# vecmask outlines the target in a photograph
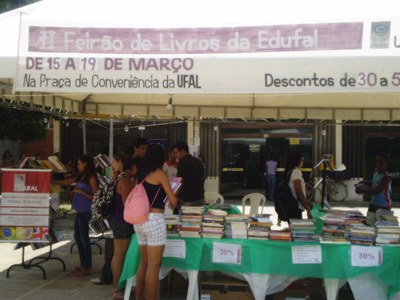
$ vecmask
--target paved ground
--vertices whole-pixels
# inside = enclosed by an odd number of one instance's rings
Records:
[[[59,232],[65,241],[54,244],[53,249],[54,256],[63,259],[66,264],[66,271],[64,271],[61,263],[56,260],[43,263],[42,265],[45,269],[47,274],[47,279],[43,280],[42,272],[38,268],[34,268],[27,270],[20,267],[12,269],[10,274],[10,278],[6,278],[6,271],[11,265],[21,263],[22,249],[14,250],[15,244],[9,243],[0,243],[0,299],[38,299],[42,300],[51,299],[63,300],[72,299],[76,300],[81,299],[111,299],[111,285],[100,286],[90,283],[91,278],[97,277],[103,264],[103,255],[99,255],[99,249],[93,246],[93,275],[88,277],[73,277],[70,272],[75,266],[79,265],[79,260],[76,247],[71,255],[70,252],[72,235],[72,217],[60,219],[57,224],[62,230]],[[346,202],[342,204],[334,204],[335,208],[350,209],[359,209],[366,214],[367,204],[358,202]],[[35,251],[33,251],[29,245],[25,252],[25,262],[35,257],[46,254],[49,250],[49,246]],[[268,202],[264,212],[269,213],[273,213],[273,202]],[[169,295],[163,299],[186,299],[181,295]],[[395,208],[395,214],[400,217],[400,208]],[[237,205],[241,209],[241,203],[234,201]],[[273,214],[273,221],[276,222],[276,218]]]
[[[15,244],[5,243],[0,244],[2,254],[0,260],[0,299],[75,299],[111,299],[111,286],[101,286],[95,285],[90,282],[90,277],[73,277],[70,272],[74,267],[79,265],[79,259],[76,246],[72,249],[74,253],[70,254],[72,226],[71,218],[61,220],[63,229],[60,233],[66,240],[53,245],[53,256],[63,259],[66,265],[66,271],[63,271],[63,266],[61,262],[57,260],[52,260],[41,264],[46,272],[47,279],[43,281],[43,274],[40,269],[36,267],[29,269],[25,269],[21,267],[13,268],[10,273],[10,278],[6,278],[6,270],[13,264],[17,264],[21,263],[22,253],[22,249],[14,250]],[[93,250],[93,278],[97,275],[103,264],[103,256],[99,254],[99,249],[94,247]],[[33,251],[28,245],[25,249],[25,262],[35,257],[48,254],[49,247]]]

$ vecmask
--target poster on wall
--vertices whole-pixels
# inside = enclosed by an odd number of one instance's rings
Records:
[[[2,189],[0,207],[0,241],[21,242],[48,242],[49,228],[49,210],[50,180],[51,170],[9,169],[2,169]]]

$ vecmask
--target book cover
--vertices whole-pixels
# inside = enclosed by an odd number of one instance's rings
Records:
[[[182,177],[175,177],[170,180],[170,184],[173,192],[175,195],[181,186],[182,182]],[[169,200],[167,195],[163,200],[165,205],[166,207],[167,205]]]

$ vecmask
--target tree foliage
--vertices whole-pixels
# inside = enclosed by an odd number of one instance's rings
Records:
[[[23,111],[5,108],[0,108],[0,140],[5,139],[14,140],[12,141],[20,140],[23,142],[30,142],[37,139],[44,139],[46,136],[46,130],[47,124],[43,123],[44,114],[37,112]],[[0,0],[0,13],[12,10],[27,5],[40,1],[38,0]]]
[[[1,0],[0,3],[0,13],[15,9],[16,9],[23,6],[34,3],[40,1],[38,0]]]
[[[46,130],[47,124],[43,122],[44,115],[40,112],[23,111],[19,110],[4,108],[0,108],[0,140],[7,139],[15,141],[20,140],[23,142],[30,142],[39,139],[44,139],[46,136]]]

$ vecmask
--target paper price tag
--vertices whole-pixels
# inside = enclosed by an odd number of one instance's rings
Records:
[[[237,264],[241,264],[242,247],[240,244],[220,243],[214,242],[213,245],[213,254],[212,259],[213,263],[222,263]]]
[[[167,242],[164,250],[163,257],[172,257],[177,258],[186,259],[186,244],[184,240],[168,240],[167,238]]]
[[[363,267],[368,267],[379,266],[382,264],[383,260],[383,252],[381,247],[363,246],[352,246],[351,249],[351,264],[352,266]]]
[[[295,264],[321,264],[322,262],[322,255],[321,246],[317,245],[316,246],[312,245],[313,246],[292,246],[292,263]]]

